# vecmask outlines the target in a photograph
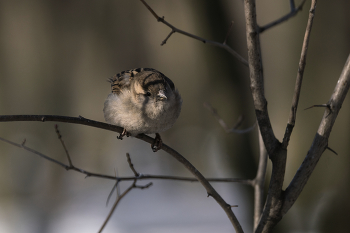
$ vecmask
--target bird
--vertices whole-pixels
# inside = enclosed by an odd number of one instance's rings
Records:
[[[155,152],[162,148],[162,140],[159,133],[171,128],[176,121],[180,114],[182,105],[182,99],[180,93],[175,87],[174,83],[166,76],[158,70],[151,68],[137,68],[123,71],[108,79],[111,85],[111,92],[108,96],[104,104],[104,109],[103,109],[105,121],[110,124],[122,127],[124,131],[116,138],[121,139],[125,136],[135,136],[139,134],[156,134],[155,139],[150,148]]]

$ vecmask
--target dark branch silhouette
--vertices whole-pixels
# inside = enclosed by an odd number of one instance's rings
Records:
[[[203,186],[206,190],[208,194],[213,197],[222,208],[224,210],[237,232],[243,232],[242,228],[233,212],[231,208],[226,207],[231,206],[224,201],[224,200],[217,192],[203,175],[186,159],[179,153],[170,147],[165,144],[163,144],[161,149],[163,150],[172,156],[187,168],[196,178]],[[99,128],[117,132],[122,133],[123,128],[91,120],[81,117],[77,118],[73,117],[69,117],[48,115],[6,115],[4,116],[0,116],[0,122],[19,121],[54,121],[72,123],[87,125]],[[111,180],[116,178],[112,176],[106,176],[94,173],[88,173],[81,169],[75,167],[71,167],[54,160],[58,164],[62,166],[67,169],[75,170],[88,175],[89,176],[110,178]],[[135,137],[148,143],[152,144],[155,140],[144,134],[140,134]],[[18,144],[10,142],[6,140],[2,139],[4,141],[22,148],[26,148]],[[35,153],[43,157],[45,156],[38,152]],[[27,150],[31,150],[33,149],[27,148]],[[46,159],[52,160],[50,157]]]
[[[290,12],[282,17],[261,27],[258,28],[259,33],[261,33],[269,29],[282,23],[295,16],[298,12],[302,10],[303,6],[306,1],[307,0],[303,0],[297,8],[295,8],[295,4],[294,0],[290,0]]]
[[[154,11],[144,0],[140,0],[152,14],[156,19],[157,21],[162,23],[169,27],[172,31],[170,33],[166,38],[160,45],[164,45],[170,37],[170,36],[176,32],[192,38],[203,42],[204,43],[218,47],[225,49],[227,51],[242,63],[246,66],[248,66],[248,64],[246,60],[230,47],[225,43],[220,43],[218,42],[205,39],[179,29],[174,26],[166,21],[165,21],[164,17],[159,17]]]

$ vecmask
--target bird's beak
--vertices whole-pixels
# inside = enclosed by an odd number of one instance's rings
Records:
[[[161,100],[162,101],[167,99],[167,95],[166,97],[164,90],[160,90],[157,95],[157,100]]]

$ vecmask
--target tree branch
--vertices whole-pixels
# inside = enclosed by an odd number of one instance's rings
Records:
[[[288,146],[288,145],[293,129],[295,125],[296,115],[300,94],[302,83],[304,71],[306,64],[306,60],[308,48],[309,41],[315,13],[316,5],[316,1],[312,1],[311,10],[310,8],[308,21],[306,29],[300,58],[295,87],[294,93],[292,101],[292,104],[289,116],[288,122],[283,140],[282,146],[285,150]]]
[[[257,173],[255,179],[253,180],[254,184],[253,186],[254,188],[254,231],[257,227],[263,210],[264,200],[264,188],[266,172],[268,156],[267,153],[261,134],[259,129],[259,161]]]
[[[248,58],[250,74],[250,83],[255,109],[256,115],[260,130],[268,155],[272,162],[272,173],[267,197],[264,209],[257,228],[256,227],[256,232],[265,232],[265,227],[270,226],[276,223],[280,220],[278,215],[281,205],[282,188],[284,179],[287,154],[286,150],[282,149],[281,144],[275,137],[270,121],[267,108],[267,102],[264,93],[264,81],[260,47],[260,42],[256,18],[256,11],[255,0],[244,0],[245,13],[248,54]]]
[[[65,151],[69,164],[70,167],[74,167],[73,166],[68,150],[66,147],[59,130],[58,127],[57,123],[55,126],[55,131],[58,136],[59,140],[60,140],[61,144]]]
[[[188,169],[203,186],[206,190],[208,194],[214,198],[223,209],[227,215],[237,232],[244,232],[241,226],[233,212],[229,204],[227,204],[224,200],[216,191],[200,172],[187,160],[180,154],[176,151],[165,144],[163,144],[161,149],[168,153],[176,159]],[[49,115],[2,115],[0,118],[0,122],[17,121],[54,121],[71,123],[87,125],[120,133],[122,132],[123,128],[116,126],[103,123],[91,120],[81,117],[77,118],[73,117],[69,117]],[[154,143],[154,139],[144,134],[140,134],[135,137],[150,144]],[[90,173],[96,177],[109,177],[111,180],[116,178],[112,176],[101,176],[100,174]],[[85,174],[87,172],[80,169],[67,167]],[[62,165],[67,169],[66,165]],[[57,164],[61,162],[56,161]]]
[[[295,8],[295,5],[294,0],[290,0],[290,8],[291,8],[289,13],[282,17],[276,20],[265,25],[266,26],[259,27],[259,33],[261,33],[281,23],[286,21],[297,14],[298,12],[302,10],[303,6],[306,1],[307,0],[303,0],[297,8]]]
[[[163,41],[161,45],[164,45],[173,33],[177,32],[184,35],[189,37],[203,42],[204,43],[218,47],[225,49],[227,51],[242,63],[246,66],[248,66],[248,64],[246,60],[242,57],[235,51],[225,43],[220,43],[215,41],[207,40],[205,39],[189,33],[177,28],[171,24],[166,21],[165,21],[164,17],[159,17],[153,10],[144,0],[140,0],[152,14],[156,19],[157,21],[162,23],[172,29],[172,30],[165,40]]]
[[[269,155],[270,156],[274,155],[274,151],[278,145],[279,141],[275,138],[268,114],[267,107],[267,102],[264,95],[264,85],[263,70],[261,62],[260,45],[259,35],[257,29],[256,15],[255,2],[254,0],[245,0],[244,3],[245,8],[246,28],[247,41],[248,53],[248,58],[250,74],[250,85],[253,98],[254,102],[255,109],[258,122],[265,145]]]
[[[134,180],[133,184],[120,195],[115,202],[108,215],[106,219],[101,227],[99,231],[99,233],[101,233],[111,217],[115,210],[121,199],[134,188],[135,188],[136,182],[138,180]]]
[[[98,178],[114,180],[119,181],[128,181],[136,179],[139,180],[148,180],[152,179],[167,180],[181,181],[190,182],[198,182],[198,179],[195,178],[175,176],[157,175],[140,174],[136,177],[132,176],[123,176],[125,177],[117,176],[113,176],[96,173],[90,172],[74,166],[74,165],[70,166],[60,162],[52,158],[24,145],[24,143],[20,144],[16,143],[0,137],[1,141],[8,143],[12,145],[23,149],[39,156],[47,160],[59,165],[67,170],[73,170],[80,173],[84,174],[88,177],[94,177]],[[253,180],[246,179],[232,178],[206,178],[210,182],[234,183],[238,183],[251,186],[253,185]]]
[[[99,231],[99,233],[103,231],[104,228],[108,222],[115,210],[118,204],[123,197],[134,188],[144,189],[149,188],[152,184],[152,182],[148,183],[147,185],[141,186],[136,185],[137,179],[135,179],[132,185],[120,195],[118,194],[117,193],[117,198],[106,219],[101,227]],[[134,167],[131,161],[131,159],[129,153],[126,154],[126,155],[128,163],[130,168],[133,172],[136,178],[140,175],[139,174]],[[113,187],[112,192],[116,186],[117,188],[118,186],[118,182],[121,180],[118,180],[116,184]],[[111,196],[111,193],[108,198]],[[108,202],[108,200],[106,201]]]
[[[284,204],[282,210],[282,215],[284,215],[293,205],[299,196],[306,184],[308,180],[315,168],[321,156],[325,150],[328,146],[328,139],[330,135],[331,131],[341,107],[349,89],[350,81],[350,54],[349,54],[339,79],[332,95],[330,99],[327,104],[329,107],[325,111],[319,127],[313,142],[310,149],[307,154],[305,158],[285,192],[284,199]]]

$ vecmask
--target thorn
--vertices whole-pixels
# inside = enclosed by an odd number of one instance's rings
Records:
[[[238,205],[232,205],[229,207],[233,208],[234,207],[238,207]]]
[[[207,197],[212,196],[210,193],[207,193]]]
[[[330,150],[332,152],[337,155],[339,154],[334,151],[334,150],[327,146],[326,149]]]
[[[41,119],[42,122],[45,122],[45,119],[47,118],[43,117]]]
[[[329,109],[330,111],[330,106],[327,104],[323,104],[319,105],[314,105],[310,107],[303,109],[306,110],[316,107],[325,107]]]
[[[305,110],[310,109],[314,107],[326,107],[329,111],[330,112],[326,115],[326,119],[332,112],[333,114],[333,112],[330,105],[328,104],[323,104],[319,105],[314,105],[303,110]]]

